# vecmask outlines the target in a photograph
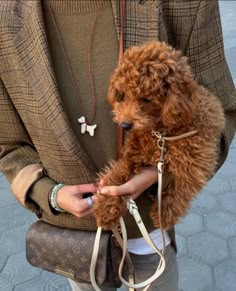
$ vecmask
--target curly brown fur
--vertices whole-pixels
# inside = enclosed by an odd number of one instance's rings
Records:
[[[162,225],[164,229],[168,229],[178,222],[186,213],[192,200],[199,192],[214,173],[217,163],[217,147],[224,124],[224,114],[220,101],[210,92],[198,84],[193,78],[186,58],[182,56],[180,51],[175,50],[164,43],[153,41],[140,46],[131,47],[125,53],[120,63],[111,77],[108,94],[108,99],[111,104],[115,116],[114,120],[118,123],[126,122],[133,125],[126,140],[122,159],[113,162],[100,176],[107,185],[119,185],[127,181],[135,174],[140,172],[143,167],[155,166],[159,160],[160,154],[156,138],[151,135],[152,130],[164,133],[168,136],[176,136],[196,129],[198,134],[179,140],[166,142],[167,150],[165,154],[165,173],[169,174],[171,178],[163,193],[162,204]],[[108,230],[118,223],[118,219],[126,213],[126,203],[129,198],[128,196],[117,197],[98,194],[94,207],[97,224]],[[151,213],[152,218],[155,226],[159,227],[159,218],[157,208],[157,202],[154,202]]]

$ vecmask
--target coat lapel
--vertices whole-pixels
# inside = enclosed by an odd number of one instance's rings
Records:
[[[21,22],[22,27],[15,36],[14,41],[20,63],[30,84],[35,97],[40,107],[41,113],[46,119],[49,125],[53,130],[58,139],[65,148],[66,151],[72,150],[80,151],[80,156],[84,158],[87,162],[88,157],[80,146],[76,137],[70,125],[67,117],[62,107],[62,104],[51,60],[44,23],[41,1],[19,1],[14,11],[17,23]]]
[[[146,41],[153,40],[167,41],[167,34],[163,19],[163,8],[162,1],[158,0],[151,0],[153,1],[145,0],[126,0],[126,13],[124,27],[124,37],[125,41],[124,46],[125,49],[131,46],[135,45],[139,45]],[[119,37],[120,26],[119,7],[119,1],[115,0],[112,0],[112,4],[115,20],[118,39]]]

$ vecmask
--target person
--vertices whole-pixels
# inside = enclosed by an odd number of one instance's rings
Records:
[[[112,121],[111,111],[106,99],[106,94],[110,76],[118,61],[120,18],[119,0],[67,1],[59,0],[37,1],[23,0],[7,1],[3,0],[0,4],[1,25],[0,70],[1,77],[0,84],[0,169],[10,182],[12,192],[21,204],[26,208],[33,211],[45,221],[55,225],[90,230],[96,230],[96,224],[92,211],[93,200],[83,197],[86,192],[97,193],[96,181],[97,173],[112,159],[116,159],[117,139],[117,127]],[[126,0],[126,16],[124,22],[124,48],[153,39],[164,41],[183,52],[187,56],[194,75],[198,82],[206,87],[218,96],[225,110],[226,126],[218,145],[219,151],[218,169],[227,157],[228,149],[236,129],[236,97],[235,88],[225,59],[218,2],[194,0],[190,1],[170,1]],[[157,246],[161,246],[159,229],[154,228],[148,215],[152,200],[142,194],[148,187],[156,182],[156,169],[147,168],[121,186],[107,185],[108,194],[110,189],[118,195],[129,194],[135,198],[146,226]],[[135,268],[137,280],[143,280],[152,274],[159,259],[145,244],[128,213],[126,221],[129,236],[128,247]],[[166,254],[166,269],[162,276],[152,284],[150,290],[178,291],[178,277],[174,229],[165,232],[167,245]],[[73,290],[93,290],[91,285],[78,283],[69,280]],[[52,191],[57,194],[56,201],[53,200]],[[106,291],[115,289],[109,288],[102,288]]]

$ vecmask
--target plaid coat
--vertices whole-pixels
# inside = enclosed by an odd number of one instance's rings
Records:
[[[34,211],[37,207],[36,204],[29,200],[25,194],[33,191],[35,197],[39,197],[39,203],[44,210],[44,219],[56,224],[65,225],[71,225],[84,229],[94,229],[97,225],[92,217],[77,219],[68,214],[53,215],[48,205],[48,194],[52,187],[58,182],[69,184],[76,184],[93,182],[96,172],[94,165],[80,145],[71,127],[63,108],[51,62],[44,24],[41,1],[20,0],[2,1],[0,3],[0,149],[0,169],[11,183],[12,192],[23,206]],[[223,44],[218,2],[214,1],[187,0],[155,0],[151,1],[127,0],[127,6],[125,26],[125,48],[148,40],[157,39],[164,41],[183,51],[184,55],[188,56],[193,73],[198,81],[217,95],[221,101],[225,110],[226,118],[226,125],[220,144],[220,166],[226,157],[230,143],[234,135],[236,126],[236,93],[225,58]],[[112,5],[117,28],[117,34],[119,37],[119,9],[117,1],[113,0]]]

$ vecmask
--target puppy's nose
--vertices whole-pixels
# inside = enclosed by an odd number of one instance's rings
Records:
[[[128,122],[122,122],[121,124],[122,128],[126,130],[130,130],[133,126],[133,124]]]

